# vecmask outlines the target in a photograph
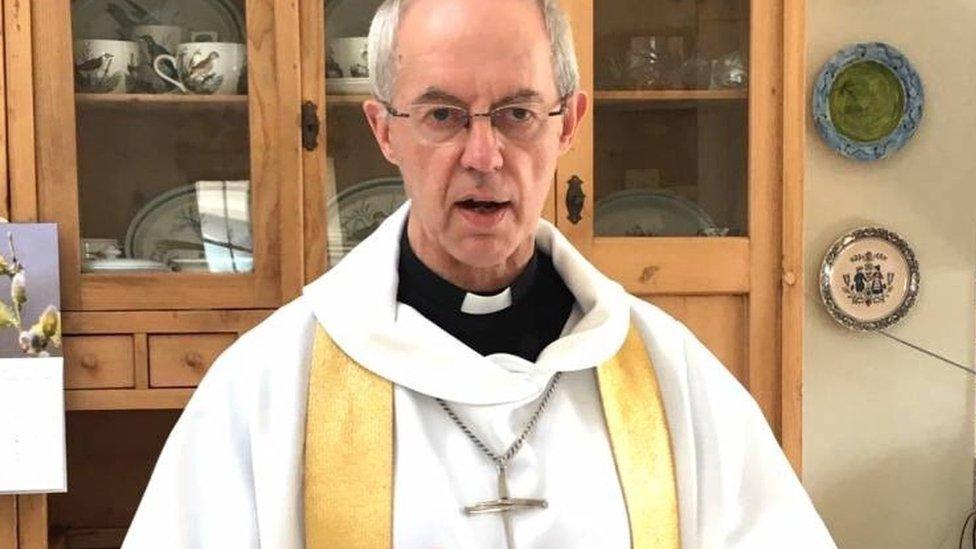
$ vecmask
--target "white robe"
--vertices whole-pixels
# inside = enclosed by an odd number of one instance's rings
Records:
[[[315,324],[321,323],[339,347],[360,364],[395,383],[394,544],[397,548],[494,548],[504,546],[502,520],[496,515],[465,516],[463,506],[497,497],[494,467],[437,405],[432,396],[445,398],[490,447],[502,452],[519,433],[553,372],[565,372],[551,402],[531,437],[509,465],[509,483],[512,497],[545,497],[549,508],[515,513],[512,523],[517,548],[629,548],[628,520],[605,425],[593,368],[617,352],[632,322],[639,330],[655,367],[672,436],[683,546],[689,548],[829,548],[834,544],[749,393],[684,326],[654,306],[629,295],[589,264],[552,225],[541,221],[535,241],[550,257],[577,301],[562,337],[544,349],[535,364],[510,354],[479,355],[397,299],[399,239],[408,203],[328,273],[305,288],[303,295],[243,336],[214,363],[168,438],[126,538],[124,548],[294,548],[303,547],[303,450],[309,364]]]

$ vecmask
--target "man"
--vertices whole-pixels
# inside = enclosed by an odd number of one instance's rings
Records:
[[[387,0],[376,14],[370,32],[371,71],[376,99],[364,102],[365,113],[384,156],[400,168],[410,201],[325,276],[226,351],[209,371],[168,440],[127,537],[125,547],[545,547],[549,548],[686,547],[833,547],[833,543],[750,396],[684,326],[601,275],[548,223],[538,221],[559,156],[568,150],[589,100],[579,88],[570,33],[565,18],[552,0]]]

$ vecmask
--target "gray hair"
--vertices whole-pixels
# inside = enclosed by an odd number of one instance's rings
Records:
[[[387,103],[392,100],[396,76],[395,50],[400,19],[410,0],[385,0],[375,14],[370,27],[368,41],[370,82],[373,94],[376,98]],[[534,0],[541,11],[549,39],[553,71],[559,96],[563,98],[578,90],[579,84],[579,70],[574,49],[572,32],[568,19],[556,0]]]

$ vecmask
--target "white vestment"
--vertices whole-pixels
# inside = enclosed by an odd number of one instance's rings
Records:
[[[651,304],[631,296],[587,262],[551,224],[541,221],[536,238],[577,300],[562,336],[543,350],[535,364],[510,354],[479,355],[397,299],[399,241],[408,203],[329,272],[305,288],[304,294],[236,341],[212,366],[169,436],[125,540],[124,548],[298,548],[303,546],[303,473],[307,388],[315,324],[320,322],[337,345],[359,364],[394,383],[394,545],[398,548],[495,548],[505,546],[503,523],[498,515],[466,516],[462,507],[498,497],[495,468],[450,419],[432,397],[444,398],[495,452],[503,452],[520,432],[554,371],[564,371],[557,390],[530,438],[511,462],[508,472],[511,497],[546,498],[549,508],[520,511],[511,518],[515,545],[526,548],[629,548],[628,520],[601,406],[593,368],[617,353],[632,322],[647,346],[658,379],[671,432],[683,548],[827,548],[835,546],[751,396],[686,327]]]

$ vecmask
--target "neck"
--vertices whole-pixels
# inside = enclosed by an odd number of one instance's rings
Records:
[[[469,292],[484,293],[491,293],[507,287],[524,271],[534,252],[534,240],[531,236],[499,264],[482,267],[465,264],[445,251],[442,247],[434,245],[420,234],[420,229],[414,224],[407,223],[407,234],[411,248],[420,261],[440,277],[457,287]]]

